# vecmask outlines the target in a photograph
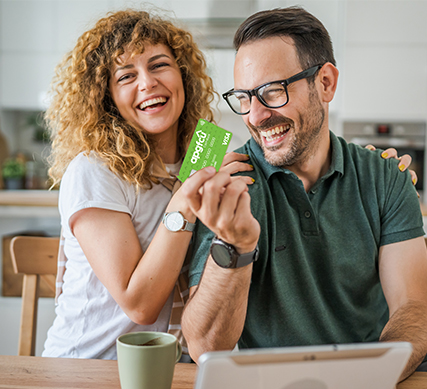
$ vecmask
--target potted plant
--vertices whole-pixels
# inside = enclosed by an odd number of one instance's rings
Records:
[[[3,163],[1,171],[5,187],[5,189],[22,189],[24,188],[26,168],[25,170],[25,163],[22,159],[18,158],[7,158]]]
[[[50,138],[49,133],[46,128],[45,125],[43,118],[43,112],[38,112],[40,113],[34,113],[28,116],[27,120],[27,124],[29,128],[32,128],[34,132],[33,135],[33,139],[37,142],[48,142]]]

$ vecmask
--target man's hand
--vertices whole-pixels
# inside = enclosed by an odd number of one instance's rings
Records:
[[[187,179],[182,188],[192,211],[203,223],[207,227],[217,235],[222,240],[233,245],[239,253],[246,253],[254,250],[258,241],[260,231],[260,227],[258,222],[251,213],[250,204],[250,199],[247,186],[243,180],[232,180],[230,174],[223,172],[216,173],[214,167],[207,167],[197,172]]]
[[[191,357],[196,361],[203,352],[218,350],[232,350],[242,333],[245,321],[252,270],[252,264],[237,269],[224,269],[215,264],[210,255],[204,269],[203,275],[198,286],[190,288],[190,298],[185,308],[182,319],[182,329],[188,345]],[[197,172],[187,179],[181,188],[184,192],[191,210],[204,224],[220,238],[226,242],[233,245],[240,254],[248,253],[254,250],[258,242],[260,231],[260,225],[251,213],[250,204],[250,198],[247,186],[243,180],[231,178],[230,173],[223,171],[216,173],[215,169],[210,166]]]

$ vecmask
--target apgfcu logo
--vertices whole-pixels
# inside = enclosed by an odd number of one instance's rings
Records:
[[[206,140],[207,134],[205,133],[201,130],[200,130],[196,132],[197,137],[198,135],[198,139],[196,142],[196,146],[191,159],[191,163],[194,164],[200,159],[200,155],[203,151],[204,150],[203,148],[205,140]]]

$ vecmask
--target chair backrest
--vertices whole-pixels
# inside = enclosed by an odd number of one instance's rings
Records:
[[[57,258],[59,246],[59,237],[40,237],[18,236],[13,238],[10,244],[10,249],[12,261],[15,273],[24,273],[23,282],[21,319],[18,350],[18,355],[29,356],[35,356],[35,351],[38,301],[40,278],[55,292],[55,278],[57,270]]]

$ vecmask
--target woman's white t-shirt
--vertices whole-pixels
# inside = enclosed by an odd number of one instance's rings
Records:
[[[174,296],[170,295],[157,320],[153,325],[139,325],[131,321],[118,305],[104,286],[98,279],[87,260],[77,240],[71,232],[69,224],[70,217],[81,209],[94,207],[128,213],[130,215],[144,252],[153,238],[167,205],[171,198],[171,192],[162,185],[153,185],[152,190],[141,190],[137,192],[135,186],[129,184],[110,171],[93,152],[88,157],[82,153],[75,157],[68,167],[62,179],[59,194],[59,208],[65,244],[64,249],[67,260],[62,294],[59,296],[55,320],[49,331],[42,356],[53,357],[116,359],[116,338],[123,333],[138,331],[167,331]],[[177,174],[181,164],[167,165],[168,171]]]

